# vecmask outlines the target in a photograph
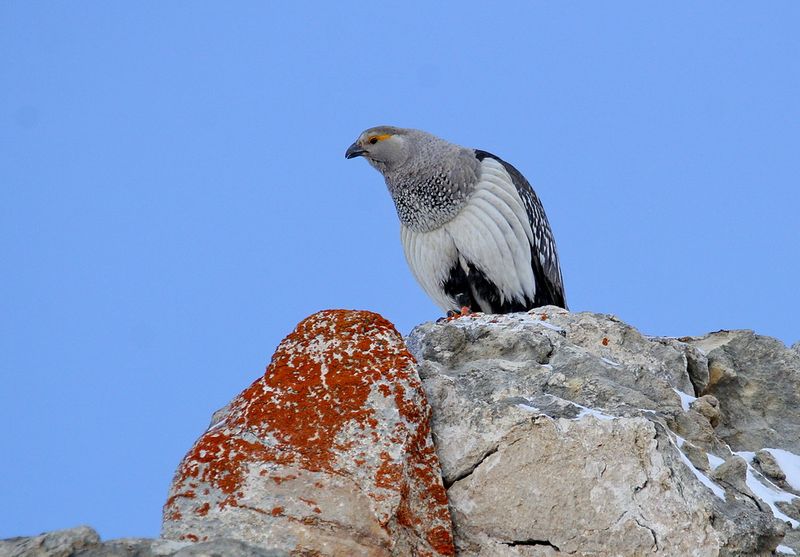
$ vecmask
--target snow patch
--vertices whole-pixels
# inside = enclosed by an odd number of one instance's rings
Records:
[[[621,365],[619,363],[604,357],[601,357],[601,360],[606,363],[613,366],[617,367]]]
[[[756,453],[749,451],[738,451],[734,453],[744,458],[747,462],[746,483],[748,487],[756,496],[767,504],[771,509],[774,516],[780,520],[791,523],[792,528],[796,528],[800,527],[800,523],[783,513],[776,505],[777,502],[790,502],[798,497],[783,490],[776,486],[765,477],[762,482],[755,475],[751,465]]]
[[[724,459],[721,458],[714,455],[710,453],[707,453],[707,457],[709,462],[710,467],[714,470],[724,463]]]
[[[749,488],[756,496],[767,504],[772,510],[774,516],[780,520],[791,523],[792,528],[798,528],[800,523],[783,513],[776,505],[777,502],[790,502],[796,497],[780,489],[767,481],[770,485],[766,485],[757,479],[753,473],[752,469],[748,463],[746,483]]]
[[[697,400],[697,397],[692,396],[677,389],[673,388],[672,390],[679,396],[681,401],[681,405],[684,411],[688,411],[691,403]]]
[[[571,402],[572,405],[576,406],[581,409],[580,413],[573,419],[578,420],[586,416],[593,416],[600,420],[612,420],[616,419],[616,417],[602,412],[598,410],[581,405],[575,402]]]
[[[576,402],[560,398],[551,394],[544,395],[557,401],[561,401],[565,407],[575,407],[580,410],[577,415],[568,419],[575,420],[579,420],[587,416],[593,416],[599,420],[607,421],[617,419],[617,416],[610,415],[596,409],[584,406]],[[519,403],[515,406],[528,412],[539,413],[547,415],[546,412],[537,407],[532,404]],[[527,402],[532,402],[530,399],[526,398]]]
[[[565,331],[563,328],[553,325],[544,321],[536,320],[532,320],[532,322],[538,324],[538,325],[557,332],[560,333],[564,333]]]
[[[776,553],[780,554],[791,555],[797,555],[795,551],[792,548],[785,545],[778,545],[776,548]]]

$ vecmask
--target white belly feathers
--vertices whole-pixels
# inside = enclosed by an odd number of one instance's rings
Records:
[[[447,279],[453,266],[458,263],[468,273],[467,262],[471,262],[497,287],[503,300],[533,300],[536,288],[531,261],[531,246],[534,240],[527,214],[513,181],[501,163],[491,158],[485,158],[481,163],[480,180],[466,205],[456,217],[441,227],[430,232],[414,232],[401,224],[401,238],[407,261],[415,277],[429,296],[444,310],[459,309],[456,302],[444,293],[442,285]]]

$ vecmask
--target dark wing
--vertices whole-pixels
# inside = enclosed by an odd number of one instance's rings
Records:
[[[533,306],[553,305],[567,308],[561,271],[554,237],[542,205],[538,197],[528,181],[513,165],[490,153],[480,150],[474,150],[479,162],[486,158],[491,158],[501,163],[510,176],[525,207],[533,233],[535,244],[531,246],[531,254],[532,266],[536,283],[535,297]]]

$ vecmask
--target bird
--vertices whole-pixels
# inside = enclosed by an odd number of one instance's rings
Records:
[[[376,126],[363,131],[346,150],[345,159],[361,157],[382,174],[395,206],[400,223],[401,240],[407,262],[415,278],[429,297],[448,315],[474,313],[505,313],[520,312],[547,305],[567,307],[560,264],[553,233],[541,202],[528,181],[514,166],[489,152],[456,145],[424,131],[390,126]]]

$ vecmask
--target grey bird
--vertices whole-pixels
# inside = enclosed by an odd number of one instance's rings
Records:
[[[523,175],[510,164],[490,153],[453,144],[424,131],[387,126],[379,126],[365,130],[346,151],[345,158],[363,157],[383,175],[400,221],[401,239],[407,261],[417,281],[436,304],[449,314],[460,312],[509,313],[546,305],[567,307],[559,261],[553,234],[539,198]]]

